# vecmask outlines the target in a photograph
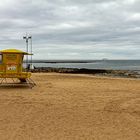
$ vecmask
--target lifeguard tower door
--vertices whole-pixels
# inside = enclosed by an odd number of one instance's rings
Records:
[[[12,77],[12,74],[18,74],[22,72],[22,68],[23,54],[15,54],[17,53],[13,54],[15,53],[10,54],[6,53],[2,55],[3,59],[3,66],[5,66],[5,71],[7,74],[11,74]]]

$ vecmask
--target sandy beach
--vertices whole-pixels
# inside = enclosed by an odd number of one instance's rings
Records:
[[[14,86],[4,87],[5,86],[0,87],[0,140],[139,140],[140,138],[140,80],[136,79],[111,78],[101,77],[102,76],[97,77],[90,75],[67,74],[45,73],[33,73],[32,79],[36,82],[37,86],[32,89],[25,87],[12,87]]]

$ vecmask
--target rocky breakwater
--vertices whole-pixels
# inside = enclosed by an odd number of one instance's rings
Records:
[[[37,67],[32,70],[29,70],[34,73],[42,72],[46,73],[50,72],[61,73],[65,73],[80,74],[88,74],[97,75],[106,76],[117,77],[132,78],[140,78],[140,73],[136,72],[138,71],[121,70],[113,70],[97,69],[86,69],[82,68],[84,69],[72,68],[60,68],[44,67]]]

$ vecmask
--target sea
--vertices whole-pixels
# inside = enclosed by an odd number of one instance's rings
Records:
[[[73,61],[75,62],[69,61],[44,61],[40,62],[42,61],[37,62],[39,61],[34,61],[33,64],[35,67],[45,67],[62,68],[78,68],[95,69],[99,69],[116,70],[127,70],[140,71],[140,60],[95,60],[93,61]]]

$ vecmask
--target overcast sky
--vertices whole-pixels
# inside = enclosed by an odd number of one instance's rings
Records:
[[[14,48],[19,49],[25,50],[25,42],[22,38],[27,32],[33,36],[34,59],[101,59],[105,58],[112,59],[140,59],[140,0],[0,0],[0,49]]]

